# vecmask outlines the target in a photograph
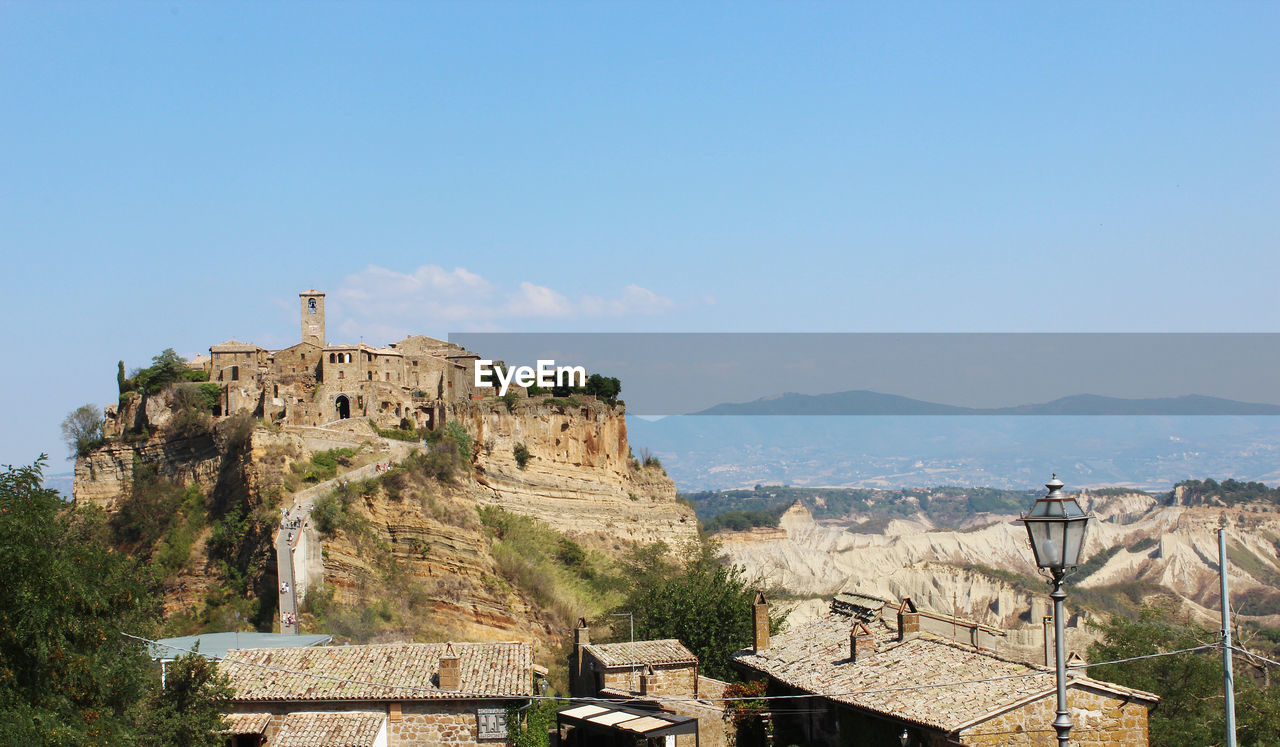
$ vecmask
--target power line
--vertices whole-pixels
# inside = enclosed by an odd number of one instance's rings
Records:
[[[1222,647],[1222,644],[1206,644],[1196,647],[1168,652],[1163,652],[1096,663],[1088,663],[1069,665],[1068,668],[1077,669],[1085,669],[1092,667],[1108,665],[1161,657],[1193,652],[1210,649],[1218,649]]]
[[[1268,658],[1247,650],[1241,647],[1233,645],[1231,648],[1234,650],[1249,656],[1263,661],[1276,666],[1280,666],[1280,662]]]

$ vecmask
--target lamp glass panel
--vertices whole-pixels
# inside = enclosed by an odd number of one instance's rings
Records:
[[[1041,499],[1034,504],[1029,516],[1041,518],[1059,518],[1065,516],[1061,501]]]
[[[1063,558],[1064,566],[1069,567],[1079,566],[1088,522],[1087,518],[1081,517],[1064,522],[1064,546],[1065,550]]]
[[[1033,520],[1027,520],[1026,524],[1037,560],[1037,566],[1042,567],[1061,567],[1064,546],[1063,534],[1055,521]]]

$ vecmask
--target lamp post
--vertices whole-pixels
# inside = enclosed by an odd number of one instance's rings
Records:
[[[1046,485],[1049,493],[1036,501],[1029,513],[1021,516],[1020,521],[1026,526],[1038,568],[1049,570],[1052,576],[1052,591],[1050,595],[1054,603],[1057,702],[1056,717],[1052,724],[1057,732],[1059,747],[1068,747],[1068,738],[1072,723],[1067,706],[1063,603],[1066,597],[1063,584],[1066,573],[1079,565],[1088,525],[1092,515],[1084,513],[1073,496],[1062,494],[1063,483],[1054,476]]]

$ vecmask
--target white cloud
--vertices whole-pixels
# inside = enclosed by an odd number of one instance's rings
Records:
[[[330,326],[342,336],[341,341],[353,342],[359,334],[369,338],[392,340],[410,333],[440,334],[444,330],[498,331],[532,319],[583,319],[664,314],[679,307],[679,303],[633,283],[611,297],[584,295],[574,299],[559,291],[524,280],[515,289],[499,287],[478,274],[461,267],[449,271],[434,265],[424,265],[407,274],[373,265],[344,278],[330,300],[328,316],[339,324]]]
[[[520,290],[509,298],[505,311],[507,315],[514,317],[567,317],[573,315],[575,311],[574,304],[565,296],[549,288],[525,281],[520,284]]]

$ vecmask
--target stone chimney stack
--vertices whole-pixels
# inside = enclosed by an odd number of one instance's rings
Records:
[[[770,645],[770,632],[769,607],[762,592],[758,591],[753,604],[753,628],[754,652],[758,653],[768,649]]]
[[[877,650],[877,646],[874,636],[864,623],[856,622],[850,632],[850,660],[856,662]]]
[[[460,660],[451,643],[448,643],[445,651],[442,655],[439,664],[439,689],[447,691],[458,691],[460,687]]]
[[[652,665],[646,665],[645,671],[640,675],[639,693],[642,695],[648,695],[653,693],[655,674]]]
[[[918,637],[920,630],[920,621],[918,609],[910,597],[904,597],[897,613],[898,633],[899,641],[905,641]]]
[[[583,653],[584,647],[590,643],[589,630],[585,617],[580,617],[573,631],[574,641],[570,674],[573,679],[578,680],[583,677],[585,673],[583,669],[584,664]],[[570,683],[572,688],[575,683]]]
[[[1053,619],[1050,615],[1042,618],[1042,622],[1044,649],[1044,666],[1049,667],[1054,667],[1056,663],[1054,648],[1054,642]]]

